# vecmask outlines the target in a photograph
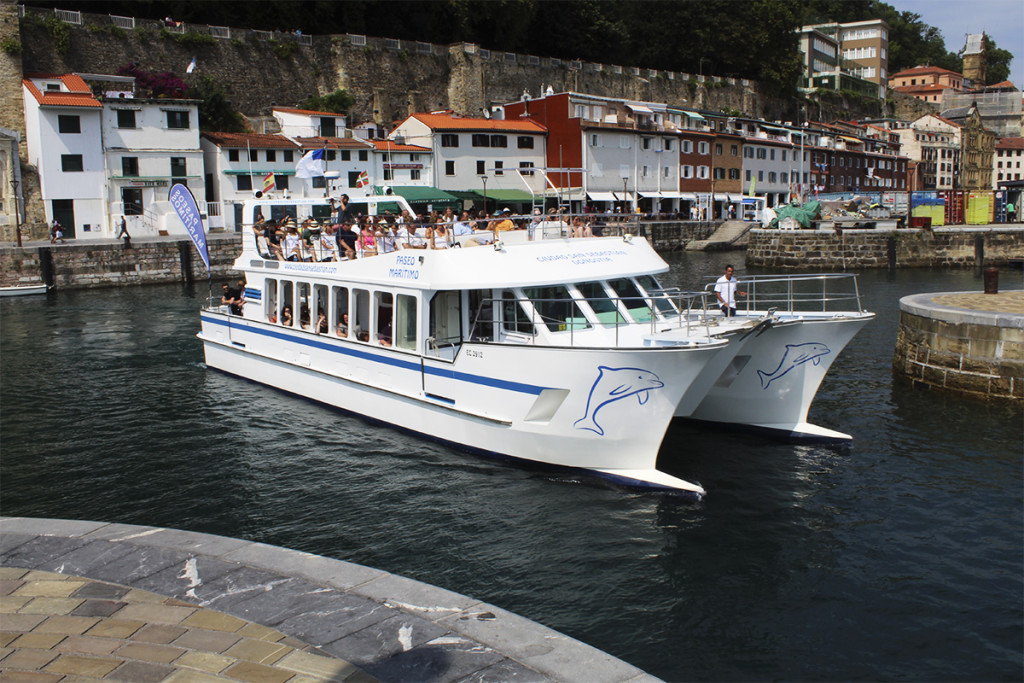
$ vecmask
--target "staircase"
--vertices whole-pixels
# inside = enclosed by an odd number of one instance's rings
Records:
[[[747,240],[747,234],[750,229],[759,225],[758,222],[733,220],[723,222],[707,240],[695,240],[686,245],[686,251],[720,251],[745,248]]]

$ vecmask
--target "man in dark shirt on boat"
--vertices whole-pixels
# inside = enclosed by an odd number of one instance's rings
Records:
[[[230,310],[233,315],[242,315],[242,304],[241,293],[236,289],[232,287],[227,283],[222,284],[223,295],[221,301],[222,305],[226,305],[230,306]]]

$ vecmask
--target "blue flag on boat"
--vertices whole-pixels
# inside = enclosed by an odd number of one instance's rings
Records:
[[[190,190],[186,186],[179,183],[172,186],[169,195],[169,200],[185,227],[196,247],[209,272],[210,263],[205,232],[202,222],[201,214],[195,199]]]
[[[295,170],[295,176],[298,178],[311,178],[315,176],[324,176],[325,172],[324,160],[325,154],[325,149],[318,149],[309,152],[302,157],[296,165]]]

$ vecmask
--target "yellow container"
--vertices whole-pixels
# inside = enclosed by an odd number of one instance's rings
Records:
[[[988,224],[993,222],[994,212],[994,197],[992,191],[973,191],[968,194],[966,212],[966,223],[972,225]]]
[[[940,204],[927,204],[914,207],[911,213],[911,217],[926,217],[931,218],[931,227],[937,227],[945,225],[945,213],[944,206]]]

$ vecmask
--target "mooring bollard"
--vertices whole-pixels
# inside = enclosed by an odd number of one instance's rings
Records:
[[[998,282],[999,268],[991,267],[984,270],[984,294],[998,294]]]

